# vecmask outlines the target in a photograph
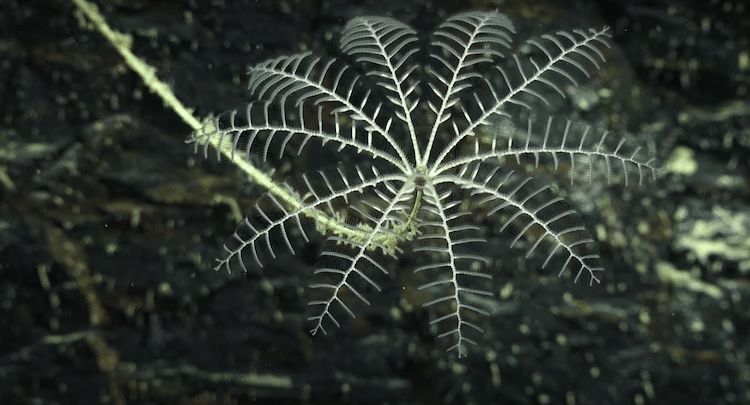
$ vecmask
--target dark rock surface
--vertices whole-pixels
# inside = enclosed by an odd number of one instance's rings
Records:
[[[212,271],[223,242],[260,193],[227,163],[201,159],[184,141],[191,129],[147,89],[98,32],[85,29],[69,1],[5,0],[0,9],[0,404],[246,404],[750,404],[750,8],[744,1],[471,1],[467,2],[303,0],[275,1],[99,1],[102,12],[113,27],[132,36],[134,52],[156,67],[159,75],[199,117],[236,107],[244,101],[246,67],[278,55],[306,50],[337,56],[337,35],[347,20],[361,14],[389,14],[426,33],[447,16],[466,9],[500,9],[517,25],[516,42],[551,30],[612,26],[613,39],[607,63],[585,88],[601,95],[592,110],[580,111],[576,94],[563,112],[633,137],[653,150],[666,169],[663,175],[641,187],[599,184],[566,187],[565,175],[555,179],[598,240],[607,272],[601,285],[589,287],[538,269],[536,259],[506,248],[508,235],[488,235],[496,292],[492,316],[479,322],[486,329],[467,358],[456,359],[429,330],[429,317],[410,283],[411,261],[392,263],[396,276],[356,317],[324,336],[309,336],[305,310],[317,245],[268,264],[260,275]],[[281,167],[278,178],[291,174]]]

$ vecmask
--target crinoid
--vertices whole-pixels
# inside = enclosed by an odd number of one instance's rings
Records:
[[[404,243],[414,244],[409,254],[424,256],[423,264],[415,270],[426,282],[419,288],[428,291],[439,337],[450,339],[459,356],[465,355],[470,329],[480,330],[476,314],[486,314],[475,298],[489,295],[492,276],[482,252],[484,237],[469,215],[480,214],[518,231],[510,246],[525,238],[528,254],[542,252],[545,266],[555,263],[560,274],[569,271],[599,283],[599,255],[578,214],[546,185],[538,186],[520,167],[538,168],[542,159],[570,171],[571,181],[582,169],[590,176],[606,171],[607,179],[637,177],[639,182],[655,170],[652,157],[625,141],[564,119],[537,119],[537,104],[548,104],[549,95],[565,97],[564,86],[578,86],[577,80],[604,60],[602,49],[606,46],[607,28],[585,31],[558,32],[527,41],[531,56],[508,55],[514,26],[504,14],[474,11],[451,16],[432,33],[424,57],[415,29],[387,17],[358,17],[348,22],[341,35],[340,48],[350,61],[322,58],[306,53],[279,57],[250,68],[249,91],[253,100],[243,107],[211,118],[190,140],[207,155],[208,144],[226,150],[234,161],[248,156],[273,161],[283,153],[298,154],[315,142],[341,153],[349,153],[362,164],[301,174],[296,182],[264,185],[269,189],[228,242],[217,267],[248,269],[284,252],[294,253],[313,228],[327,237],[310,287],[321,292],[321,298],[313,301],[312,335],[332,324],[338,326],[340,313],[354,314],[347,302],[351,298],[369,304],[364,289],[381,290],[377,280],[389,273],[386,261],[403,253]],[[517,128],[510,119],[515,110],[529,114],[528,126]],[[531,165],[508,167],[507,163],[523,159]],[[512,123],[501,127],[503,119]]]

